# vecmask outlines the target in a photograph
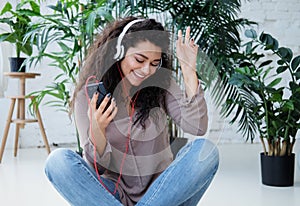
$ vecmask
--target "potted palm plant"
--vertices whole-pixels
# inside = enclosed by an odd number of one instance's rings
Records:
[[[241,53],[236,53],[235,58],[235,67],[230,76],[229,83],[237,88],[240,94],[233,98],[227,99],[225,106],[223,108],[223,114],[228,117],[233,110],[237,112],[230,122],[238,122],[240,131],[248,138],[252,140],[257,136],[260,137],[264,151],[261,154],[262,183],[266,185],[275,186],[292,186],[294,182],[294,166],[295,156],[293,150],[296,139],[296,135],[300,127],[299,117],[300,119],[300,55],[293,58],[293,53],[291,49],[284,47],[279,47],[278,41],[269,34],[263,33],[258,37],[254,30],[247,30],[245,35],[252,40],[245,44],[245,50]]]
[[[1,11],[0,16],[0,24],[5,24],[9,27],[9,31],[4,31],[0,35],[0,43],[5,41],[10,43],[15,46],[16,53],[16,57],[10,57],[11,69],[12,72],[20,71],[21,72],[25,72],[25,67],[23,63],[26,58],[21,57],[21,52],[29,57],[32,53],[32,46],[29,39],[25,40],[25,36],[28,31],[31,20],[30,16],[39,16],[40,12],[38,4],[31,0],[25,0],[18,4],[17,3],[15,10],[14,10],[12,5],[8,1],[5,5]],[[30,9],[23,7],[27,4],[30,4]]]

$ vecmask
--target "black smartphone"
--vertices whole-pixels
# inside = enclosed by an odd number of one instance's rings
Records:
[[[100,94],[99,95],[96,103],[96,109],[98,109],[101,103],[107,94],[107,92],[103,84],[103,82],[98,82],[100,83],[96,83],[88,84],[86,87],[89,98],[92,99],[93,96],[96,91]],[[105,111],[110,104],[110,100],[105,109]]]

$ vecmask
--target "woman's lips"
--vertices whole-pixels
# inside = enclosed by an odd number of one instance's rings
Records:
[[[146,76],[140,74],[135,71],[133,71],[133,74],[137,77],[141,79],[144,79]]]

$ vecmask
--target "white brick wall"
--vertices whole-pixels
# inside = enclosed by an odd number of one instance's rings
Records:
[[[281,45],[292,48],[295,53],[300,54],[300,0],[253,0],[249,2],[244,0],[241,2],[243,3],[240,16],[258,22],[259,24],[256,28],[259,32],[264,31],[271,34],[278,39]],[[50,143],[69,143],[76,142],[75,129],[73,125],[69,120],[66,114],[62,112],[58,112],[53,108],[43,106],[40,108],[47,134]],[[212,104],[209,101],[210,127],[210,132],[207,134],[209,138],[219,143],[229,143],[242,142],[244,141],[240,134],[237,134],[235,126],[228,125],[227,122],[221,119]],[[20,143],[22,147],[34,147],[43,145],[38,126],[37,124],[29,124],[20,132],[21,139]],[[38,70],[31,70],[34,72],[40,72],[41,76],[34,80],[28,80],[32,82],[28,84],[27,91],[35,91],[43,88],[51,83],[55,74],[55,69],[47,67],[45,62]],[[9,105],[9,100],[4,98],[0,98],[0,139],[1,141]],[[9,80],[8,85],[8,90],[6,94],[13,94],[17,89],[17,84],[14,80]],[[7,147],[13,147],[14,129],[14,125],[12,125],[10,130]],[[1,9],[6,1],[0,1]],[[51,73],[48,72],[50,68]]]
[[[288,47],[292,49],[296,54],[300,54],[300,0],[253,0],[247,1],[243,0],[240,16],[254,21],[260,24],[255,28],[259,33],[263,31],[270,34],[274,37],[279,40],[280,45]]]
[[[240,17],[249,19],[258,23],[258,25],[253,27],[259,34],[263,31],[270,34],[279,41],[280,46],[288,47],[292,49],[295,55],[300,55],[300,0],[249,0],[251,1],[242,0],[242,5],[241,10]],[[211,130],[207,134],[209,139],[211,139],[215,142],[222,143],[229,143],[244,142],[244,140],[238,132],[237,134],[237,125],[229,125],[227,120],[222,120],[212,105],[210,103],[210,117],[212,121],[210,126]],[[241,31],[241,35],[242,39],[246,39],[244,37],[243,31]],[[257,138],[255,141],[259,141]]]

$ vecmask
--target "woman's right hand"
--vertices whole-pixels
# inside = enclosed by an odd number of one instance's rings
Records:
[[[100,93],[95,93],[92,98],[90,102],[90,106],[89,108],[88,115],[91,122],[92,127],[90,132],[92,132],[92,137],[96,142],[98,154],[102,154],[106,145],[106,135],[105,131],[110,122],[111,122],[116,115],[118,110],[114,99],[112,99],[110,106],[105,110],[106,106],[111,98],[110,94],[106,95],[106,96],[101,103],[98,109],[96,109],[96,104],[99,94]]]

